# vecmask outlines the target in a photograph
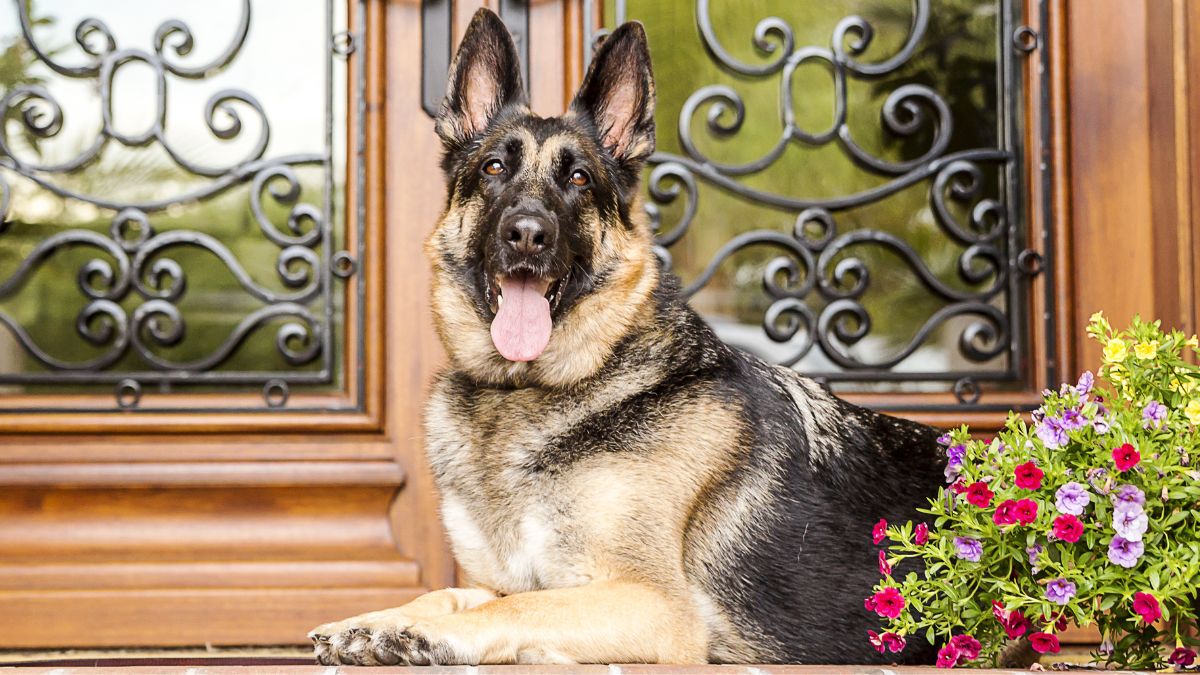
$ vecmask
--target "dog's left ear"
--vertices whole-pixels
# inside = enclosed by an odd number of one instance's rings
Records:
[[[521,79],[519,59],[514,42],[505,24],[496,14],[482,7],[475,14],[467,29],[450,68],[446,94],[436,120],[437,132],[449,150],[460,146],[483,132],[499,112],[508,105],[523,105],[526,101]]]
[[[570,107],[573,112],[589,117],[597,129],[602,144],[609,153],[627,168],[638,169],[642,162],[655,150],[655,90],[647,41],[643,26],[637,22],[628,22],[619,27],[602,43],[594,57],[584,81]]]

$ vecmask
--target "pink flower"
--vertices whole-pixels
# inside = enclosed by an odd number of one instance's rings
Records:
[[[975,482],[968,486],[966,492],[966,498],[969,503],[979,508],[987,508],[991,503],[994,493],[989,489],[987,484],[983,482]]]
[[[1009,639],[1016,639],[1025,634],[1030,626],[1029,622],[1023,613],[1016,610],[1008,610],[1004,608],[1003,604],[997,601],[992,601],[992,610],[994,615],[1000,623]]]
[[[873,630],[867,630],[868,638],[870,643],[877,652],[884,653],[885,649],[881,636]]]
[[[1017,487],[1029,490],[1036,490],[1040,488],[1044,474],[1045,473],[1032,462],[1027,462],[1016,467],[1014,471],[1015,475],[1015,483]]]
[[[1124,472],[1129,470],[1136,466],[1140,461],[1141,457],[1139,452],[1130,443],[1126,443],[1112,450],[1113,459],[1118,471]]]
[[[1132,608],[1135,613],[1141,616],[1142,620],[1147,624],[1151,624],[1158,620],[1162,615],[1159,602],[1155,596],[1151,594],[1142,592],[1135,592],[1133,599]]]
[[[924,546],[928,541],[928,526],[923,522],[916,525],[914,533],[914,543],[919,546]]]
[[[936,666],[939,668],[952,668],[956,666],[958,662],[959,656],[958,650],[951,644],[947,644],[939,650],[937,657]]]
[[[887,521],[881,518],[872,529],[872,537],[874,545],[880,545],[886,537]]]
[[[868,635],[870,642],[877,652],[884,653],[885,649],[893,653],[898,653],[904,650],[906,646],[906,639],[902,636],[893,632],[886,632],[881,635],[869,630]]]
[[[881,637],[883,642],[890,652],[894,653],[898,653],[904,650],[906,646],[906,639],[901,635],[891,632],[886,632]]]
[[[893,619],[899,616],[905,605],[905,600],[897,589],[893,587],[887,587],[882,590],[874,594],[870,600],[873,602],[873,609],[879,616]]]
[[[1024,525],[1029,525],[1036,519],[1038,511],[1038,503],[1029,499],[1023,499],[1016,502],[1014,509],[1014,515],[1019,524]]]
[[[998,505],[993,515],[993,520],[996,525],[1001,526],[1016,524],[1017,520],[1015,513],[1016,501],[1011,499],[1005,501]]]
[[[1194,663],[1197,655],[1195,651],[1189,648],[1183,647],[1177,647],[1168,658],[1168,663],[1182,667],[1189,667]]]
[[[1054,635],[1042,632],[1038,632],[1030,635],[1029,640],[1032,648],[1039,653],[1057,653],[1061,650],[1058,638]]]
[[[870,596],[864,599],[864,605],[865,609],[872,612],[876,611],[876,605],[874,596]]]
[[[1075,515],[1059,515],[1053,522],[1053,536],[1063,541],[1070,543],[1076,543],[1084,532],[1084,525]]]
[[[888,563],[885,551],[881,550],[878,554],[878,564],[881,575],[886,576],[890,576],[892,573],[892,566]]]
[[[981,643],[972,636],[963,634],[952,637],[951,644],[958,650],[959,656],[959,664],[974,660],[978,657],[981,649]]]

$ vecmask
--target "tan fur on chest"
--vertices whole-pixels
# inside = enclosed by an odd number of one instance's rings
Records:
[[[450,413],[454,403],[441,392],[434,392],[428,413],[429,456],[439,475],[444,521],[457,559],[472,582],[507,593],[571,586],[621,577],[649,578],[682,591],[687,585],[681,563],[687,522],[703,489],[733,461],[740,420],[733,412],[702,396],[681,399],[679,410],[652,426],[639,445],[622,452],[589,453],[580,447],[581,459],[558,471],[530,471],[529,458],[558,430],[564,430],[598,406],[611,405],[612,392],[580,397],[574,407],[545,408],[535,404],[533,392],[517,391],[474,403],[475,417]]]

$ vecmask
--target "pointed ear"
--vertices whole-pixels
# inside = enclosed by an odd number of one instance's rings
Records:
[[[592,61],[584,81],[571,106],[572,111],[590,118],[598,131],[602,145],[619,161],[626,164],[641,164],[655,149],[655,89],[646,35],[643,26],[637,22],[628,22],[617,28],[600,46]]]
[[[502,20],[491,11],[481,7],[474,15],[450,67],[446,95],[441,105],[436,122],[437,133],[448,147],[456,147],[482,133],[500,110],[511,104],[525,104],[525,96],[522,84],[519,59],[514,42]]]

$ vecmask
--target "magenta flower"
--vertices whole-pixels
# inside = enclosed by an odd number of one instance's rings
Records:
[[[982,555],[982,544],[979,540],[962,537],[955,537],[954,542],[956,550],[956,554],[959,558],[973,562],[979,562]]]
[[[1036,519],[1038,511],[1038,503],[1029,499],[1021,499],[1016,502],[1013,513],[1018,523],[1022,525],[1029,525]]]
[[[1117,470],[1122,472],[1130,470],[1140,462],[1141,456],[1134,446],[1128,443],[1125,443],[1120,446],[1113,449],[1112,456]]]
[[[924,546],[928,541],[928,528],[927,524],[922,522],[916,525],[914,532],[914,543],[919,546]]]
[[[963,634],[955,636],[951,639],[951,643],[958,652],[959,656],[957,664],[960,665],[968,661],[973,661],[978,657],[982,647],[979,641],[970,635]]]
[[[1118,535],[1114,537],[1110,543],[1108,553],[1108,557],[1111,562],[1122,567],[1131,569],[1137,566],[1140,558],[1144,552],[1144,544],[1140,541],[1130,541]]]
[[[1138,614],[1146,624],[1151,624],[1158,620],[1162,615],[1159,602],[1155,596],[1151,594],[1142,592],[1137,592],[1134,594],[1132,606],[1134,613]]]
[[[936,665],[939,668],[952,668],[956,666],[958,662],[959,656],[958,650],[951,644],[947,644],[938,651]]]
[[[875,525],[872,530],[872,539],[874,544],[878,545],[883,542],[887,535],[886,536],[887,521],[884,519],[880,519]]]
[[[1056,491],[1056,509],[1061,513],[1077,516],[1082,515],[1085,508],[1090,502],[1090,494],[1082,484],[1073,481],[1065,484]]]
[[[1060,578],[1052,581],[1048,584],[1045,593],[1047,599],[1060,605],[1065,605],[1076,595],[1077,589],[1076,585],[1072,582],[1064,578]]]
[[[878,565],[881,575],[886,576],[890,576],[892,573],[892,565],[887,561],[886,552],[881,549],[878,554]]]
[[[1032,648],[1039,653],[1057,653],[1061,650],[1058,638],[1054,635],[1042,632],[1037,632],[1029,636],[1029,640]]]
[[[1005,609],[1003,604],[997,601],[992,601],[993,614],[1001,624],[1009,640],[1020,638],[1030,627],[1029,621],[1021,611]]]
[[[1061,540],[1069,543],[1073,543],[1077,542],[1084,532],[1084,525],[1075,515],[1065,514],[1057,517],[1053,522],[1053,536]]]
[[[993,515],[993,520],[996,525],[1001,526],[1016,524],[1017,520],[1015,512],[1017,501],[1009,499],[998,505]]]
[[[968,504],[969,503],[979,508],[987,508],[991,503],[994,493],[988,487],[987,483],[981,482],[975,482],[968,486],[966,492]]]
[[[893,619],[899,616],[905,605],[905,600],[898,590],[893,587],[887,587],[882,590],[874,594],[871,599],[874,611],[880,616]]]
[[[1044,474],[1042,470],[1038,468],[1034,462],[1030,461],[1017,466],[1014,470],[1015,480],[1016,486],[1023,489],[1032,490],[1036,490],[1040,488]]]
[[[880,635],[872,631],[868,630],[868,634],[869,640],[873,647],[880,653],[884,653],[885,649],[893,653],[898,653],[904,650],[906,646],[906,639],[902,636],[893,632],[886,632]]]
[[[1168,663],[1181,667],[1190,667],[1195,662],[1197,654],[1194,650],[1184,647],[1177,647],[1168,658]]]

